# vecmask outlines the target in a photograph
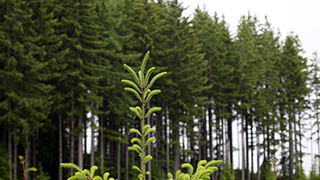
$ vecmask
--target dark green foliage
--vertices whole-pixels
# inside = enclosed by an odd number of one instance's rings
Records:
[[[317,172],[317,167],[315,163],[312,163],[311,171],[310,172],[309,176],[309,180],[319,180],[320,178],[319,174]]]
[[[260,175],[261,180],[276,180],[277,178],[276,172],[277,173],[274,169],[273,170],[272,164],[269,160],[265,159],[264,160],[262,163],[261,168],[261,177]]]
[[[2,148],[0,148],[0,155],[1,153],[0,162],[0,173],[1,175],[0,180],[5,180],[9,179],[8,166],[9,166],[8,161],[8,157],[7,152],[6,154]]]
[[[229,163],[227,162],[221,164],[221,168],[223,169],[222,173],[220,175],[222,180],[235,180],[235,177],[233,173],[232,174],[232,169]]]

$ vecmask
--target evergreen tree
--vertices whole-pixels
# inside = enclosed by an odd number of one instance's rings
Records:
[[[247,178],[249,179],[249,126],[251,129],[251,138],[253,133],[253,123],[254,115],[253,117],[254,102],[255,98],[259,91],[261,84],[261,80],[265,71],[264,66],[265,62],[259,57],[257,46],[258,45],[257,40],[258,36],[257,31],[257,18],[250,15],[247,17],[243,16],[240,21],[240,25],[238,26],[238,30],[236,42],[236,45],[239,51],[239,82],[240,105],[238,106],[239,110],[238,111],[241,117],[241,127],[242,149],[241,147],[242,155],[242,179]],[[253,145],[251,145],[251,150],[253,153]]]
[[[172,89],[168,89],[169,93],[173,95],[173,99],[169,103],[169,118],[171,121],[171,127],[173,131],[172,137],[173,135],[174,165],[174,172],[180,167],[180,123],[187,123],[188,125],[187,132],[190,139],[191,148],[194,147],[196,141],[193,128],[196,124],[193,123],[195,118],[203,118],[204,115],[202,107],[206,104],[205,98],[202,94],[204,90],[206,90],[211,86],[206,86],[207,79],[204,75],[204,73],[207,69],[207,61],[203,60],[203,54],[201,52],[201,47],[194,32],[191,28],[188,18],[181,18],[183,10],[182,5],[176,1],[168,2],[168,11],[170,19],[167,19],[171,29],[168,35],[171,40],[171,44],[168,45],[173,48],[167,58],[172,66],[168,66],[168,71],[173,73],[168,75],[168,78],[172,79]]]
[[[192,22],[193,26],[192,27],[196,33],[202,46],[202,51],[205,55],[204,59],[208,60],[209,64],[209,69],[205,74],[208,78],[207,84],[213,87],[209,89],[205,93],[210,104],[207,106],[209,118],[209,140],[208,138],[210,153],[210,158],[214,159],[213,150],[213,127],[216,121],[217,145],[216,147],[217,151],[217,159],[225,159],[231,163],[231,168],[233,163],[232,126],[233,117],[232,116],[233,105],[236,101],[235,92],[236,92],[235,73],[236,65],[234,55],[234,48],[230,33],[224,20],[220,20],[216,13],[213,18],[209,16],[208,12],[202,11],[198,8],[194,14],[194,18]],[[224,132],[222,127],[219,127],[227,120],[228,129],[226,140],[226,142],[222,142]],[[227,142],[229,151],[224,151],[228,153],[225,157],[222,149],[225,143]],[[216,119],[213,121],[213,109]],[[203,152],[207,152],[207,148],[203,148]],[[206,132],[206,128],[202,131]]]
[[[11,137],[15,136],[16,132],[19,131],[19,136],[14,139],[19,139],[25,149],[26,169],[31,165],[30,155],[36,156],[35,151],[30,152],[30,139],[35,145],[35,136],[34,136],[47,118],[49,113],[49,108],[51,100],[48,94],[52,87],[44,83],[48,76],[44,73],[44,69],[47,63],[44,58],[45,53],[43,47],[40,46],[41,36],[34,25],[39,23],[41,17],[37,16],[37,10],[44,10],[33,6],[39,1],[6,1],[2,7],[6,9],[5,13],[2,17],[2,23],[6,32],[2,34],[1,49],[7,53],[1,57],[1,88],[0,92],[1,96],[1,123],[5,123],[9,128],[13,135]],[[14,141],[14,160],[16,165],[17,151],[16,149],[18,141]],[[16,171],[14,168],[13,178],[16,178]],[[32,163],[35,164],[35,158],[32,158]],[[29,179],[29,175],[25,178]]]
[[[289,159],[283,158],[282,167],[285,167],[284,161],[286,160],[290,163],[288,165],[289,169],[289,173],[284,176],[289,175],[290,178],[293,178],[293,169],[295,169],[294,164],[298,165],[298,162],[294,162],[294,157],[299,155],[294,153],[294,144],[293,139],[294,125],[298,123],[297,118],[298,111],[306,102],[304,97],[309,91],[306,85],[307,81],[307,73],[306,69],[307,67],[306,63],[306,59],[301,56],[300,53],[302,51],[298,37],[292,35],[288,35],[286,39],[281,53],[281,57],[280,61],[278,65],[280,69],[280,74],[281,89],[285,96],[282,102],[286,104],[283,107],[288,117],[287,124],[288,122],[288,128],[289,153],[288,155]]]

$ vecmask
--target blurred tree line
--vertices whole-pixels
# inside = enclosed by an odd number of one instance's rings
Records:
[[[236,34],[231,34],[227,22],[216,14],[212,16],[205,10],[197,8],[192,17],[183,17],[184,6],[176,0],[76,0],[72,1],[52,0],[0,0],[0,111],[1,145],[0,170],[2,179],[22,179],[22,171],[17,158],[19,154],[25,156],[26,167],[34,166],[41,170],[40,174],[30,173],[26,179],[64,179],[72,174],[72,170],[64,170],[58,165],[62,162],[77,163],[81,169],[96,164],[101,172],[108,171],[116,178],[128,180],[135,176],[135,171],[131,169],[132,164],[137,164],[139,158],[127,149],[131,135],[128,128],[140,126],[128,109],[134,102],[123,89],[120,80],[128,77],[123,67],[124,63],[138,67],[145,52],[151,51],[148,67],[155,66],[157,71],[168,71],[168,75],[154,86],[164,91],[148,105],[160,106],[163,110],[147,120],[155,127],[157,142],[148,151],[155,157],[148,167],[152,174],[149,179],[165,179],[167,172],[176,171],[184,161],[194,164],[201,159],[220,159],[224,163],[214,175],[214,179],[276,179],[268,160],[276,156],[284,179],[306,179],[302,168],[303,156],[303,137],[306,132],[317,132],[316,142],[319,142],[319,59],[316,54],[308,65],[298,37],[292,33],[281,40],[281,34],[274,30],[267,18],[262,22],[250,14],[241,17]],[[315,163],[312,176],[317,177],[319,173]],[[314,122],[312,131],[306,127],[310,122]],[[241,157],[241,162],[235,165],[235,157]],[[316,94],[315,98],[308,98],[311,93]]]

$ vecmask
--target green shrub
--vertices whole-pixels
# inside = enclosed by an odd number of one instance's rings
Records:
[[[1,153],[0,160],[0,173],[1,175],[0,180],[5,180],[9,179],[8,166],[9,168],[8,157],[8,153],[5,153],[3,149],[1,147],[0,149],[0,155]]]

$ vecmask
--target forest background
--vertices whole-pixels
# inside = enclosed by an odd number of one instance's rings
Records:
[[[183,13],[184,16],[191,16],[191,19],[194,11],[198,6],[207,10],[210,15],[217,13],[224,16],[232,36],[235,36],[237,31],[237,27],[239,23],[239,17],[245,14],[251,13],[258,17],[260,20],[267,16],[269,21],[272,22],[272,27],[283,35],[280,38],[282,41],[285,36],[283,36],[293,31],[298,35],[304,50],[303,55],[309,59],[313,58],[313,52],[319,52],[320,48],[320,33],[320,24],[316,23],[320,13],[316,8],[320,5],[317,0],[309,0],[305,2],[297,0],[293,1],[289,0],[284,0],[280,1],[274,0],[266,1],[244,0],[240,1],[234,0],[227,0],[223,1],[213,0],[201,0],[197,1],[189,0],[183,0],[183,5],[188,8]],[[311,154],[318,151],[318,147],[312,144],[315,143],[310,140],[311,134],[307,132],[304,145],[305,145],[305,153],[303,166],[307,173],[311,170],[311,164],[312,158]]]
[[[138,66],[145,52],[151,51],[149,66],[155,66],[158,71],[169,71],[168,76],[160,80],[156,86],[164,92],[151,102],[149,106],[160,106],[163,110],[147,120],[156,128],[157,143],[147,150],[155,157],[147,169],[152,169],[150,178],[157,179],[166,178],[166,173],[175,171],[184,162],[195,163],[201,159],[221,159],[224,163],[214,175],[216,179],[229,179],[233,175],[239,179],[244,172],[246,179],[266,179],[272,170],[268,160],[275,156],[283,178],[306,179],[302,169],[302,163],[304,159],[303,138],[306,133],[314,134],[314,143],[319,147],[319,121],[318,117],[319,105],[319,59],[316,54],[309,58],[304,57],[300,40],[296,34],[290,33],[284,37],[274,29],[268,19],[259,19],[249,13],[239,18],[236,34],[231,34],[225,19],[217,14],[211,15],[205,10],[196,9],[191,19],[183,16],[184,6],[176,1],[116,0],[78,0],[74,2],[55,0],[32,0],[27,1],[1,0],[0,5],[0,92],[1,164],[0,173],[3,179],[22,179],[22,170],[18,160],[18,155],[25,155],[26,167],[33,166],[39,168],[39,173],[30,173],[26,179],[64,179],[72,174],[72,170],[64,170],[58,165],[62,162],[72,162],[78,164],[82,169],[97,164],[101,172],[108,171],[119,179],[132,179],[136,173],[130,167],[138,162],[138,157],[127,150],[132,134],[128,133],[129,128],[138,126],[128,108],[134,104],[131,98],[124,91],[120,81],[127,76],[122,65],[126,63],[132,66]],[[311,177],[319,175],[319,162],[314,158]],[[241,169],[235,169],[234,160],[236,154],[241,155]],[[241,142],[235,143],[234,131],[239,132]],[[87,141],[88,131],[95,135]],[[89,142],[91,147],[89,153],[87,149]],[[310,129],[310,122],[314,129]]]

